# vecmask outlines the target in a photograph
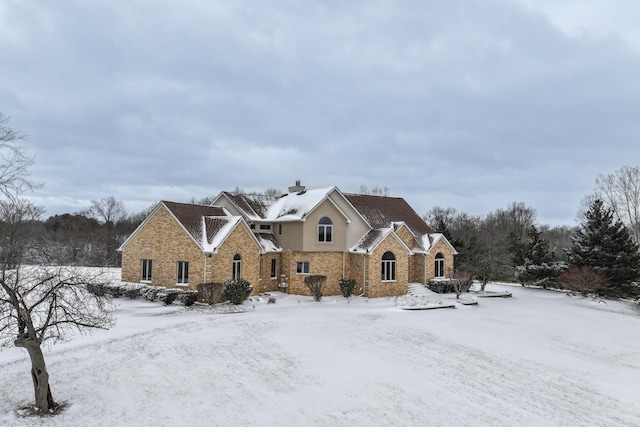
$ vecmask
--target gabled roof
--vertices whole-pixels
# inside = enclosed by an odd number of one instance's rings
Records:
[[[202,243],[202,218],[206,216],[227,216],[227,212],[221,207],[191,204],[166,201],[159,202],[164,205],[178,221],[189,233],[197,243]]]
[[[201,217],[201,235],[200,244],[204,252],[209,253],[215,253],[225,241],[238,226],[244,227],[256,245],[260,248],[261,252],[273,252],[278,250],[274,248],[274,243],[268,243],[258,236],[257,236],[247,227],[246,223],[241,216],[218,216],[214,217]]]
[[[266,216],[268,208],[273,204],[276,199],[272,197],[268,197],[261,194],[240,194],[223,191],[220,195],[225,197],[235,205],[243,214],[247,219],[255,221],[263,220]]]
[[[380,228],[371,230],[361,238],[359,242],[350,249],[350,252],[357,253],[369,254],[375,250],[377,246],[381,244],[387,237],[391,236],[397,240],[409,254],[413,254],[411,250],[396,233],[393,228]]]
[[[430,253],[431,249],[440,241],[444,242],[446,246],[448,246],[454,255],[458,254],[457,250],[453,247],[446,237],[441,233],[430,233],[422,237],[422,244],[425,249],[425,253]]]
[[[414,234],[418,236],[434,232],[403,198],[357,194],[343,194],[347,199],[359,212],[366,220],[372,228],[388,228],[397,222],[404,222]]]
[[[337,187],[330,187],[328,188],[302,191],[298,193],[289,193],[275,200],[273,204],[268,209],[264,218],[271,221],[276,221],[301,220],[323,201]]]
[[[203,205],[165,201],[160,201],[145,219],[123,243],[117,250],[121,252],[126,245],[146,224],[163,205],[177,221],[189,234],[196,243],[201,245],[202,241],[202,226],[201,222],[203,216],[225,216],[229,214],[223,208]]]

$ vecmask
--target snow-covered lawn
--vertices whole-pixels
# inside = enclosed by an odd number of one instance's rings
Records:
[[[488,290],[512,292],[513,298],[484,298],[475,306],[456,305],[456,310],[401,310],[393,298],[374,299],[326,297],[319,304],[306,297],[278,294],[276,304],[268,304],[266,299],[246,302],[241,313],[230,313],[208,307],[166,306],[141,300],[118,299],[118,324],[111,330],[76,337],[70,342],[45,349],[54,397],[69,406],[60,416],[44,419],[19,417],[17,408],[33,401],[26,351],[13,348],[0,351],[0,425],[5,426],[383,426],[463,425],[476,426],[561,426],[640,426],[640,308],[623,302],[599,302],[558,292],[489,283]]]

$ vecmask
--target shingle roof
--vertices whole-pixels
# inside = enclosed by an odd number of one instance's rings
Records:
[[[223,208],[201,205],[164,201],[162,202],[176,218],[193,237],[198,242],[202,242],[202,217],[209,216],[226,216],[227,214]]]
[[[432,233],[432,230],[403,198],[354,194],[344,194],[349,201],[367,221],[373,229],[393,227],[393,223],[400,222],[404,222],[416,236]]]
[[[239,209],[244,213],[246,217],[252,220],[265,219],[268,208],[274,203],[274,198],[265,196],[260,194],[240,194],[227,192],[223,192],[235,205]]]

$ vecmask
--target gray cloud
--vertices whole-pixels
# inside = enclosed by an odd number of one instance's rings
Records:
[[[311,187],[336,185],[345,191],[357,191],[360,184],[389,186],[393,195],[404,196],[421,213],[438,204],[479,215],[519,200],[537,209],[542,222],[571,224],[580,199],[592,189],[595,176],[638,161],[640,95],[638,46],[633,32],[608,35],[602,31],[611,15],[601,22],[590,16],[576,35],[576,18],[543,2],[467,1],[450,4],[434,1],[369,2],[315,2],[282,1],[268,4],[252,1],[198,2],[131,1],[124,4],[66,1],[43,5],[11,3],[0,9],[0,109],[12,118],[12,125],[28,134],[27,144],[38,157],[32,174],[47,185],[32,196],[54,213],[76,210],[91,199],[114,195],[132,209],[141,209],[158,199],[188,200],[239,186],[245,189],[285,188],[298,178]],[[627,10],[610,13],[639,14],[640,6],[629,4]]]

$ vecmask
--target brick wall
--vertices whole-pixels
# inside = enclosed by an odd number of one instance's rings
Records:
[[[141,275],[142,259],[152,259],[152,280],[151,284],[168,287],[175,287],[177,280],[177,261],[184,261],[189,262],[189,288],[194,290],[196,284],[201,282],[204,274],[204,257],[201,249],[165,208],[161,206],[145,225],[124,247],[122,255],[122,280],[129,282],[141,282]]]

